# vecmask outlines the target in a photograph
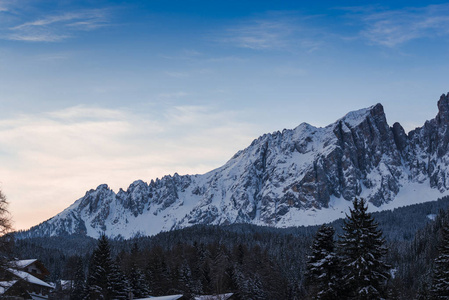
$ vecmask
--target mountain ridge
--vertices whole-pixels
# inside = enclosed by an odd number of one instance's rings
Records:
[[[221,224],[244,223],[283,227],[324,223],[345,215],[351,199],[358,196],[366,198],[374,210],[392,206],[393,202],[405,202],[397,200],[406,190],[420,189],[424,195],[443,196],[449,191],[449,173],[445,170],[449,163],[449,93],[441,96],[437,104],[438,112],[436,117],[406,134],[399,122],[389,126],[382,105],[378,103],[370,107],[350,112],[327,127],[315,127],[304,122],[295,128],[265,134],[256,139],[246,148],[239,151],[221,167],[201,175],[168,175],[146,183],[141,180],[134,181],[125,192],[122,188],[116,193],[104,184],[88,191],[84,196],[58,215],[20,234],[24,237],[61,235],[77,233],[97,237],[103,232],[110,236],[131,237],[137,235],[147,235],[197,224]]]

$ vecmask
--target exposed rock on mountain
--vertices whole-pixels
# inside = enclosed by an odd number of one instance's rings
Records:
[[[341,217],[352,199],[357,196],[365,197],[373,208],[395,203],[399,193],[412,187],[445,194],[449,187],[449,95],[442,95],[438,103],[438,113],[436,117],[407,134],[399,123],[388,126],[382,104],[377,104],[368,108],[352,112],[327,127],[317,128],[305,123],[293,129],[264,135],[253,141],[250,146],[236,154],[223,166],[203,175],[167,176],[148,183],[139,180],[132,183],[126,191],[121,190],[116,194],[105,185],[89,191],[71,206],[53,218],[20,234],[20,236],[42,236],[78,233],[96,237],[103,232],[110,236],[130,237],[139,234],[146,235],[196,224],[226,224],[240,222],[283,227],[287,226],[317,224]],[[407,204],[399,201],[397,206]],[[421,201],[434,200],[430,198]]]

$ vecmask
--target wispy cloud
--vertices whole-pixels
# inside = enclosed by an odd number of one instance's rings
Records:
[[[12,1],[8,0],[0,0],[0,12],[6,12],[10,11],[10,8],[12,4]]]
[[[29,31],[21,33],[13,33],[8,35],[6,39],[19,41],[36,42],[55,42],[63,40],[69,37],[69,35],[58,34],[56,33],[50,32],[46,32],[43,30],[39,30],[35,31]]]
[[[362,37],[370,41],[371,43],[389,47],[394,47],[416,39],[429,38],[433,38],[441,36],[445,36],[449,34],[449,4],[443,4],[441,5],[432,5],[420,8],[406,8],[399,10],[387,10],[371,9],[360,9],[356,11],[352,8],[351,12],[356,12],[361,14],[359,16],[365,28],[360,32]]]
[[[33,42],[57,42],[74,36],[79,31],[89,31],[110,25],[110,9],[91,9],[72,12],[62,12],[58,14],[46,15],[31,21],[28,21],[13,25],[3,30],[3,34],[2,35],[4,39]]]
[[[242,26],[228,29],[228,37],[224,37],[222,41],[233,43],[240,47],[254,49],[260,49],[283,48],[288,45],[288,38],[292,33],[293,27],[284,22],[280,21],[256,20],[250,23]]]
[[[46,26],[58,23],[64,26],[72,26],[79,27],[85,29],[98,28],[96,27],[104,26],[107,22],[105,10],[98,9],[94,9],[73,13],[64,13],[59,15],[47,16],[41,19],[29,22],[26,22],[20,25],[10,28],[13,30],[18,30],[31,27],[35,27]]]
[[[242,22],[228,28],[216,38],[217,41],[239,47],[257,50],[290,50],[294,48],[299,49],[304,49],[311,51],[318,49],[323,43],[323,41],[314,30],[301,24],[305,22],[301,18],[286,14],[279,13],[277,14],[268,14],[267,16],[256,18]]]
[[[243,122],[237,113],[208,106],[183,106],[171,107],[162,112],[144,114],[121,110],[82,106],[78,106],[37,115],[24,115],[0,121],[0,169],[1,187],[8,196],[11,203],[12,212],[18,228],[22,228],[33,225],[59,212],[83,195],[85,191],[102,183],[107,183],[116,190],[120,187],[125,188],[133,181],[138,179],[149,180],[176,172],[181,174],[203,173],[221,165],[238,150],[248,145],[254,136],[254,128]],[[33,217],[26,212],[30,209],[34,211]]]

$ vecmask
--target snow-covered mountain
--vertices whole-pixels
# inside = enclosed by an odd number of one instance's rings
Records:
[[[386,209],[414,203],[433,200],[440,196],[449,194],[449,93],[441,96],[438,102],[438,113],[436,117],[407,134],[398,122],[389,127],[381,104],[349,113],[329,126],[320,129],[305,123],[293,129],[264,135],[253,141],[249,147],[236,153],[225,165],[202,175],[167,176],[147,183],[140,180],[133,182],[126,191],[122,190],[116,193],[103,184],[91,190],[61,213],[25,232],[20,233],[18,237],[37,236],[50,236],[77,233],[97,237],[103,232],[112,237],[121,236],[127,238],[136,235],[147,235],[197,224],[227,224],[239,222],[282,227],[323,223],[344,216],[352,199],[357,196],[366,198],[370,203],[371,210]]]

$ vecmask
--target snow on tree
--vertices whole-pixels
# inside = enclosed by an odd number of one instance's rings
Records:
[[[339,299],[340,289],[340,280],[341,276],[339,260],[335,250],[335,243],[334,239],[335,229],[332,227],[324,224],[319,229],[315,237],[315,239],[311,247],[312,252],[307,261],[307,280],[309,288],[309,294],[315,299]]]
[[[143,273],[141,269],[134,265],[132,265],[130,272],[128,276],[128,280],[133,294],[135,297],[142,298],[148,295],[149,293],[149,288],[145,278],[145,274]]]
[[[87,282],[88,294],[88,299],[126,299],[127,282],[117,265],[112,261],[109,243],[105,235],[102,235],[99,240],[97,246],[92,255],[89,267],[89,272]]]
[[[382,233],[374,219],[367,211],[366,200],[356,198],[353,202],[353,207],[350,211],[350,215],[345,217],[343,229],[344,233],[340,238],[340,247],[343,273],[344,291],[346,295],[349,299],[379,299],[385,296],[386,290],[386,282],[390,276],[389,272],[389,268],[382,260],[388,250],[384,247],[385,241],[382,236]]]
[[[120,270],[119,266],[119,262],[115,262],[117,263],[113,263],[111,267],[111,271],[109,279],[109,284],[108,288],[110,292],[111,295],[114,295],[114,299],[128,299],[129,294],[131,291],[130,285],[128,280],[125,274]]]
[[[435,261],[434,273],[431,291],[432,296],[436,299],[449,299],[449,225],[445,222],[442,228],[442,235],[440,244],[439,249],[439,254]]]

